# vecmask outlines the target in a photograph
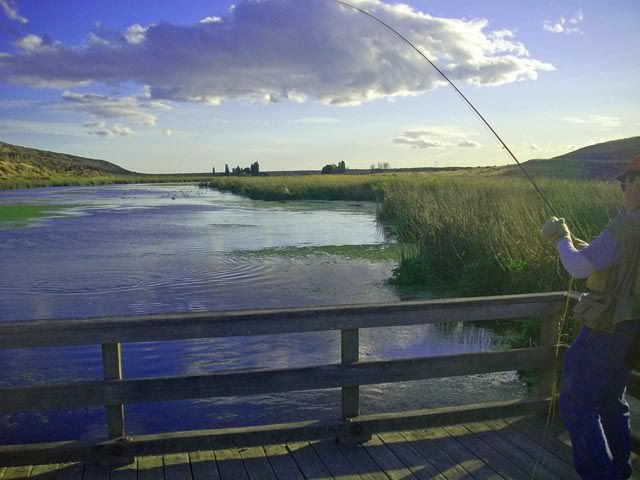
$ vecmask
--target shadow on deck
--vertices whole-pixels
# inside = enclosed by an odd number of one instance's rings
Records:
[[[363,445],[339,443],[333,440],[323,440],[251,447],[243,447],[138,457],[132,463],[118,466],[105,466],[81,463],[27,466],[0,468],[0,479],[77,480],[129,480],[280,479],[284,480],[309,479],[448,479],[579,479],[572,466],[571,449],[565,432],[555,422],[547,425],[544,416],[530,416],[461,424],[435,428],[377,434]]]

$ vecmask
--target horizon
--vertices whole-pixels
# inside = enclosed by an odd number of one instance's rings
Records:
[[[44,6],[35,0],[0,0],[0,128],[7,143],[104,160],[136,172],[169,173],[223,171],[224,164],[245,166],[258,160],[262,171],[319,170],[324,164],[344,161],[351,169],[368,169],[372,163],[389,162],[391,168],[494,166],[512,163],[489,132],[426,62],[388,31],[365,16],[329,0],[216,1],[170,2],[83,2],[67,0]],[[632,54],[640,45],[636,32],[640,10],[633,0],[616,0],[607,6],[594,0],[517,5],[495,0],[478,5],[470,2],[360,0],[352,2],[376,15],[407,36],[454,80],[522,161],[554,157],[588,145],[639,135],[640,95],[633,81],[640,69]]]

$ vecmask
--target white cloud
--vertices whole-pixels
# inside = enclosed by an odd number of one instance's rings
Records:
[[[218,23],[222,22],[222,18],[218,16],[208,16],[200,20],[200,23]]]
[[[172,107],[162,102],[150,99],[144,95],[134,95],[117,98],[91,93],[82,94],[65,91],[62,95],[63,103],[57,106],[58,109],[69,110],[88,114],[95,119],[105,119],[118,118],[123,119],[138,125],[151,126],[156,126],[157,116],[154,112],[158,110],[170,110]]]
[[[103,137],[126,136],[133,135],[133,131],[129,128],[125,126],[119,124],[115,124],[110,127],[106,127],[104,122],[95,130],[93,130],[86,132],[92,135]]]
[[[427,127],[424,128],[404,130],[400,136],[393,138],[392,142],[395,144],[406,145],[413,148],[426,149],[441,149],[457,147],[464,148],[477,148],[483,145],[469,138],[470,134],[453,127]]]
[[[588,115],[579,117],[573,116],[564,117],[563,120],[570,123],[580,124],[591,125],[603,128],[614,128],[622,126],[622,122],[619,117],[593,114],[595,115]]]
[[[165,129],[163,132],[164,135],[167,136],[171,136],[173,133],[174,132],[170,129]]]
[[[563,33],[567,34],[576,33],[583,33],[579,26],[584,21],[584,16],[582,10],[579,10],[574,16],[568,19],[561,17],[557,21],[545,20],[543,24],[543,30],[554,33]]]
[[[124,35],[126,40],[129,44],[136,45],[142,43],[145,39],[145,35],[148,27],[144,27],[139,24],[135,24],[128,27]]]
[[[24,24],[28,23],[28,19],[18,13],[18,10],[16,4],[13,0],[0,0],[0,7],[8,19]]]
[[[42,46],[43,42],[42,38],[36,35],[28,34],[16,43],[17,47],[27,52],[33,51],[37,49]]]
[[[340,119],[332,117],[304,117],[295,120],[294,123],[301,124],[328,124],[339,123]]]
[[[127,84],[148,85],[151,99],[217,103],[230,98],[276,101],[304,101],[310,99],[333,105],[356,105],[370,100],[420,94],[444,84],[438,75],[405,44],[371,19],[350,9],[327,0],[244,0],[231,9],[221,24],[213,22],[188,25],[157,24],[146,27],[134,24],[120,34],[110,33],[100,26],[94,40],[78,46],[65,46],[57,42],[47,48],[0,57],[0,80],[32,85],[65,88],[75,85],[97,83],[110,85]],[[540,72],[554,70],[552,65],[530,57],[526,47],[515,39],[512,31],[504,29],[491,31],[487,19],[470,20],[436,17],[407,5],[386,3],[380,0],[360,0],[358,5],[392,24],[458,82],[486,86],[535,79]]]

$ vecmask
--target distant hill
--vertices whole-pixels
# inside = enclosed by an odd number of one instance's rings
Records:
[[[94,177],[130,174],[134,173],[109,162],[31,148],[18,146],[0,142],[0,179],[8,179],[22,178],[31,179],[44,179],[58,177]]]
[[[612,178],[622,173],[631,159],[640,154],[640,136],[600,143],[581,148],[563,155],[544,160],[538,159],[523,162],[524,166],[531,174],[543,176],[556,176],[574,178]],[[507,166],[502,173],[519,173],[518,166]]]

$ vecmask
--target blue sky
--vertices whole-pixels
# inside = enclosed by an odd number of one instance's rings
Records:
[[[204,171],[259,161],[263,170],[312,169],[343,160],[352,168],[365,168],[383,161],[394,167],[500,165],[510,161],[491,136],[455,94],[439,80],[433,69],[395,36],[365,16],[329,0],[147,1],[0,0],[0,141],[108,160],[134,171],[171,173]],[[352,2],[378,16],[404,34],[451,76],[522,160],[551,157],[591,143],[640,134],[640,64],[635,57],[640,49],[640,5],[637,0],[427,1],[418,0],[396,3],[377,0],[359,0]]]

